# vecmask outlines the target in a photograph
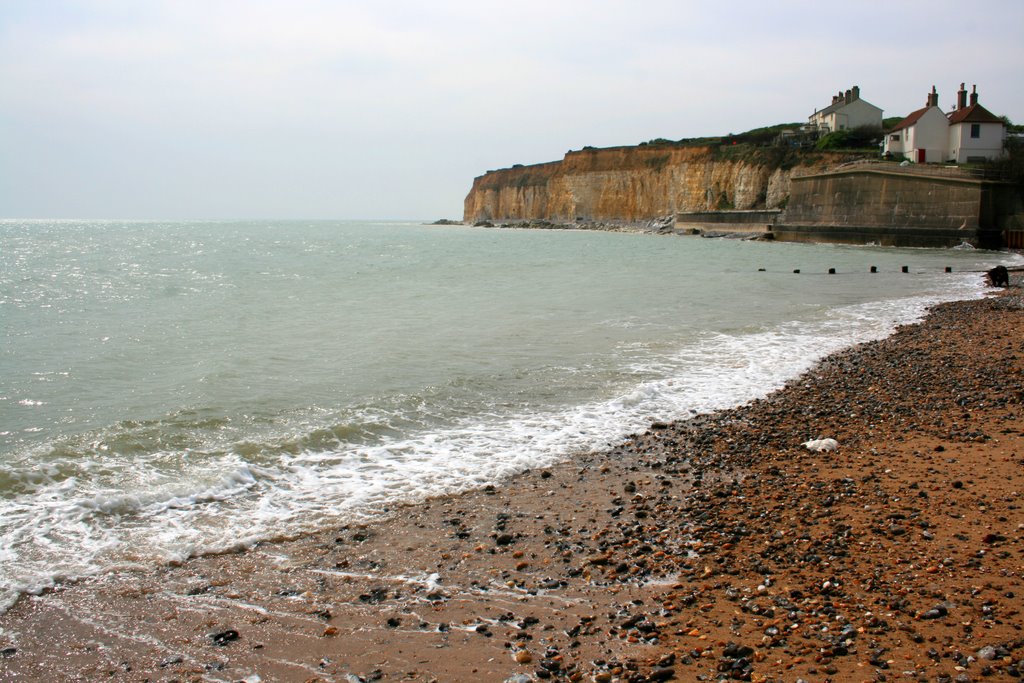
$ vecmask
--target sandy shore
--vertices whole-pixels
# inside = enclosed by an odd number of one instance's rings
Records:
[[[653,427],[609,452],[583,455],[559,467],[527,473],[496,489],[440,499],[395,511],[391,519],[147,572],[109,575],[22,600],[0,619],[0,681],[505,681],[556,680],[943,681],[1010,680],[1024,676],[1024,496],[1024,304],[1017,286],[1004,297],[939,306],[922,324],[903,328],[890,338],[839,354],[767,400],[693,421]],[[838,440],[837,451],[810,453],[801,443],[822,436]]]

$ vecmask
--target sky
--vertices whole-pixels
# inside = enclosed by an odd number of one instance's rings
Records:
[[[474,177],[492,169],[557,160],[569,150],[637,144],[646,140],[722,135],[778,123],[802,121],[831,102],[832,94],[859,84],[862,98],[896,117],[920,108],[934,84],[944,110],[952,105],[960,83],[977,84],[982,106],[1024,123],[1024,3],[1019,0],[895,0],[852,3],[664,0],[418,0],[0,0],[0,218],[271,219],[458,219]]]

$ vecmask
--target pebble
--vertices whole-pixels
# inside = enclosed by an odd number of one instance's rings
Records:
[[[219,646],[225,646],[231,642],[239,639],[240,635],[238,631],[231,629],[213,634],[210,637],[214,645]]]
[[[940,619],[948,615],[948,609],[942,605],[938,605],[920,614],[921,619],[931,620]]]

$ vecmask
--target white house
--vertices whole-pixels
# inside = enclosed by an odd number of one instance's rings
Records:
[[[904,158],[915,163],[971,162],[995,159],[1002,155],[1005,127],[1004,122],[980,105],[975,86],[968,102],[968,94],[963,83],[958,93],[956,108],[948,114],[943,113],[938,104],[938,95],[933,85],[925,107],[910,114],[885,135],[883,148],[886,154]]]
[[[933,85],[932,92],[928,94],[926,106],[913,112],[901,121],[885,135],[883,147],[885,154],[905,158],[916,163],[942,163],[948,158],[949,120],[938,105],[938,95]]]
[[[821,110],[817,110],[809,117],[808,126],[815,129],[824,134],[840,130],[854,129],[866,126],[881,127],[883,110],[861,99],[859,85],[833,96],[831,105]]]
[[[1002,119],[994,115],[978,103],[978,97],[976,86],[972,86],[969,106],[967,102],[967,93],[962,82],[958,96],[958,107],[949,116],[949,160],[959,163],[965,163],[995,159],[1002,155],[1005,135],[1005,125]]]

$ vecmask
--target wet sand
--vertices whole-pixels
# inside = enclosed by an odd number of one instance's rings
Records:
[[[940,681],[1013,680],[1024,675],[1024,511],[1024,305],[1018,285],[1002,297],[938,306],[923,323],[899,329],[892,337],[838,354],[764,401],[678,424],[659,424],[607,452],[582,455],[560,466],[526,473],[498,487],[394,510],[389,519],[145,572],[126,572],[61,586],[43,595],[22,599],[0,619],[0,681],[500,681],[559,680]],[[838,440],[836,451],[811,453],[800,443],[823,436]]]

